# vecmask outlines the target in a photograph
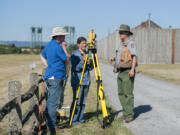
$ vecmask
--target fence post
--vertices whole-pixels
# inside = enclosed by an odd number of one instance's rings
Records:
[[[16,98],[15,101],[15,106],[11,111],[9,114],[9,122],[10,134],[13,135],[17,135],[21,134],[22,124],[22,118],[21,103],[21,92],[22,84],[18,81],[10,81],[8,84],[8,95],[9,101],[14,100],[12,99]]]
[[[171,64],[174,64],[175,62],[175,30],[173,28],[171,32],[172,33],[171,37],[172,35],[172,53],[171,58],[172,56],[171,60]]]
[[[36,128],[38,127],[39,117],[39,89],[30,100],[30,107],[34,106],[34,113],[33,113],[31,118],[30,121],[31,127]],[[30,76],[30,86],[37,85],[38,87],[38,80],[39,78],[37,73],[31,73]],[[32,132],[34,132],[33,130],[35,129],[32,129]]]
[[[42,110],[45,110],[46,108],[46,101],[45,99],[42,103]],[[43,84],[43,93],[46,94],[44,93],[48,94],[47,93],[45,82]],[[46,75],[45,74],[45,70],[47,69],[43,68],[42,72],[42,76]],[[46,96],[46,98],[47,98],[47,97]]]

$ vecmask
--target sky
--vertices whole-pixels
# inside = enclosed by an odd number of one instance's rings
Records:
[[[43,28],[43,41],[49,41],[52,30],[54,27],[59,26],[63,27],[66,25],[75,26],[76,30],[76,37],[82,36],[87,37],[89,30],[93,28],[97,35],[97,39],[99,40],[118,29],[120,28],[120,24],[127,24],[131,27],[134,27],[138,25],[143,21],[148,20],[148,14],[151,13],[151,19],[163,28],[168,28],[171,24],[172,28],[180,28],[180,0],[0,0],[0,40],[13,41],[11,40],[24,41],[31,41],[30,30],[31,26],[39,27],[39,26]]]

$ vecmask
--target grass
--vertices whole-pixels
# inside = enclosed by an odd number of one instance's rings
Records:
[[[29,68],[29,64],[35,63],[36,64],[36,68],[33,72],[41,73],[42,71],[43,66],[40,60],[39,55],[0,55],[0,88],[1,86],[0,95],[0,105],[1,107],[6,103],[8,102],[8,82],[12,80],[17,80],[21,82],[23,87],[22,88],[22,93],[26,92],[29,88],[29,74],[33,71]],[[64,128],[64,135],[106,135],[104,134],[113,135],[132,135],[132,133],[123,125],[122,121],[118,120],[115,119],[110,127],[106,129],[102,129],[99,124],[96,117],[96,86],[94,78],[93,78],[88,96],[85,113],[85,118],[89,121],[86,123],[75,126],[71,128]],[[70,85],[70,80],[69,78],[65,91],[65,95],[64,106],[70,106],[72,101],[72,89]],[[8,116],[6,116],[0,123],[0,134],[5,135],[8,131]],[[22,105],[23,110],[23,114],[29,107],[29,102],[27,102]],[[26,134],[26,131],[30,131],[29,130],[28,122],[25,126],[25,129],[23,129],[23,133]],[[111,108],[107,100],[106,100],[109,111],[112,112]],[[69,110],[66,110],[66,116],[69,116]],[[58,127],[62,127],[64,123],[59,123]]]
[[[1,87],[0,94],[0,107],[1,107],[6,103],[8,102],[8,82],[14,80],[20,81],[22,84],[22,88],[21,93],[25,93],[29,88],[29,76],[31,72],[36,72],[41,74],[43,66],[41,62],[40,63],[40,59],[39,55],[20,55],[14,54],[16,55],[0,55],[0,89]],[[8,130],[8,114],[0,123],[0,134],[6,134]],[[29,107],[29,103],[28,101],[22,104],[22,113],[24,113]],[[32,71],[29,67],[30,63],[31,64],[34,63],[36,64],[36,67],[34,71]],[[24,125],[27,126],[23,129],[25,130],[29,128],[28,125]]]
[[[140,73],[151,77],[157,79],[169,82],[175,84],[180,85],[180,64],[139,64],[136,70],[138,74],[139,73]],[[101,62],[114,66],[114,64],[104,60],[101,60]]]
[[[29,76],[31,72],[35,72],[39,73],[43,72],[41,71],[43,67],[41,62],[40,61],[39,55],[0,55],[0,85],[1,89],[0,93],[1,95],[0,100],[2,100],[3,101],[0,104],[1,105],[7,102],[7,97],[6,99],[8,92],[7,94],[8,83],[9,81],[16,80],[20,81],[22,84],[23,85],[22,92],[25,92],[29,87]],[[29,66],[29,65],[33,63],[37,64],[36,65],[36,67],[34,71],[31,70]],[[5,99],[3,100],[2,99]]]
[[[132,133],[124,126],[122,121],[118,120],[115,119],[110,127],[105,129],[102,129],[97,119],[96,114],[96,104],[97,106],[96,97],[97,99],[96,90],[96,84],[94,78],[92,78],[91,81],[90,91],[89,91],[86,105],[85,114],[85,118],[88,122],[81,124],[73,126],[70,128],[64,128],[64,135],[132,135]],[[67,85],[67,87],[65,91],[65,101],[64,106],[67,106],[71,104],[72,98],[72,90],[70,86],[70,80]],[[106,101],[109,112],[110,113],[112,113],[113,112],[107,100]],[[65,124],[61,123],[60,122],[59,126],[61,129],[64,125]],[[67,116],[69,116],[69,110],[66,111]],[[100,118],[102,121],[101,113],[100,115],[99,114]],[[56,134],[59,135],[61,134]]]
[[[179,85],[180,85],[180,64],[145,64],[147,65],[144,64],[140,65],[139,66],[137,69],[137,72],[144,74],[157,79],[165,81]]]

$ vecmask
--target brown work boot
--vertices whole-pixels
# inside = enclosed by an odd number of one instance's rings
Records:
[[[125,118],[125,122],[128,123],[134,120],[134,118],[132,117],[128,117],[130,118]]]

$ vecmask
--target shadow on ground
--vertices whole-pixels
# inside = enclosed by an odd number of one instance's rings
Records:
[[[102,120],[102,111],[100,110],[93,112],[88,112],[84,114],[84,118],[86,122],[93,120],[95,118],[99,119],[100,121],[98,122],[102,122],[103,118]],[[109,115],[108,118],[110,121],[110,125],[112,123],[119,112],[121,112],[121,110],[119,111],[113,112],[112,108],[110,107],[108,107],[107,110]],[[64,122],[66,123],[59,123],[58,126],[60,129],[69,128],[68,121]]]
[[[136,119],[138,117],[140,117],[138,116],[144,113],[148,112],[152,110],[152,107],[149,105],[141,105],[139,106],[134,108],[134,119]]]
[[[148,112],[152,110],[152,107],[149,105],[141,105],[139,106],[134,108],[134,119],[135,119],[141,115],[142,114]],[[97,114],[97,111],[95,112],[88,112],[84,114],[84,117],[86,121],[87,122],[92,119],[98,116],[97,115],[98,113],[98,115],[102,121],[102,114],[101,110],[99,110]],[[109,113],[110,124],[114,121],[115,117],[121,112],[123,111],[121,110],[113,112],[112,108],[108,107],[110,108],[107,108],[107,109]],[[58,123],[58,128],[62,129],[69,128],[70,128],[69,126],[68,117],[66,117],[65,122],[62,122]],[[41,134],[43,135],[46,135],[47,134],[47,130],[43,130],[45,131]]]

